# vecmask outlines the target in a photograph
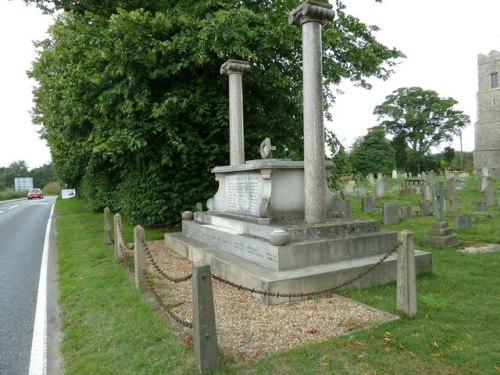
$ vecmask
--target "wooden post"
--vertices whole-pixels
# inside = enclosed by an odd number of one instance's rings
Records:
[[[211,273],[210,265],[204,260],[199,260],[193,264],[192,277],[193,313],[193,333],[194,357],[197,368],[200,374],[205,374],[215,369],[218,365],[218,346],[216,329],[213,297]]]
[[[140,290],[144,290],[147,284],[146,281],[146,276],[144,273],[147,269],[147,263],[144,244],[145,240],[144,230],[141,226],[137,225],[134,229],[134,259],[135,279],[135,283],[136,287]]]
[[[414,248],[414,236],[412,232],[405,230],[398,233],[398,241],[402,243],[398,248],[397,253],[397,309],[405,313],[409,317],[414,317],[417,312],[416,287],[415,259]]]

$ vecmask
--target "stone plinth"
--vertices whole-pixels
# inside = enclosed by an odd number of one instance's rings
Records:
[[[439,221],[434,223],[433,224],[432,229],[428,232],[423,241],[424,245],[430,247],[447,247],[455,245],[458,243],[458,237],[448,225],[445,221]]]

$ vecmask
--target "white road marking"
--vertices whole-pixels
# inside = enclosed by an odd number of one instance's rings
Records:
[[[8,208],[10,210],[14,208],[19,207],[19,205],[15,205]]]
[[[47,280],[48,260],[49,242],[54,206],[53,204],[50,214],[46,229],[43,252],[41,266],[39,283],[35,318],[30,361],[29,375],[45,375],[47,372]]]

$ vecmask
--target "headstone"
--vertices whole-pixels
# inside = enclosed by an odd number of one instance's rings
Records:
[[[375,209],[375,204],[374,197],[369,195],[365,196],[367,197],[362,198],[362,211],[365,212],[373,212]]]
[[[470,215],[460,215],[455,218],[455,230],[459,230],[466,229],[471,227],[471,219]]]
[[[379,180],[383,179],[383,174],[380,172],[378,172],[377,175],[377,180]]]
[[[412,189],[413,193],[417,194],[421,194],[422,193],[421,190],[420,186],[414,186]]]
[[[426,200],[421,200],[420,203],[420,210],[421,216],[430,216],[431,214],[430,205],[430,201]]]
[[[421,177],[423,180],[427,180],[427,176],[425,172],[423,172],[421,173]]]
[[[458,212],[459,210],[459,198],[455,196],[450,198],[450,211],[454,213]]]
[[[385,203],[382,208],[383,214],[383,220],[384,224],[395,224],[399,223],[400,215],[399,210],[400,212],[399,205],[400,204],[394,203]]]
[[[374,186],[375,184],[375,179],[373,173],[370,173],[366,176],[367,180],[367,181],[370,186]]]
[[[443,182],[439,182],[438,187],[435,198],[436,218],[437,222],[444,222],[445,200],[444,190],[443,186],[444,186]]]
[[[413,216],[413,211],[411,206],[403,206],[405,207],[401,207],[401,218],[402,220],[411,219]]]
[[[325,167],[323,107],[322,46],[321,30],[323,21],[333,20],[335,13],[332,5],[306,1],[293,10],[289,15],[289,23],[300,27],[302,32],[303,84],[304,164],[305,218],[306,223],[314,223],[325,222],[327,218],[326,210],[325,173]]]
[[[487,208],[495,205],[494,192],[493,187],[491,186],[489,186],[485,188],[484,193],[486,205]]]
[[[365,197],[367,193],[366,188],[362,187],[361,188],[357,188],[353,190],[354,195],[358,196],[359,197]]]
[[[445,169],[444,172],[446,181],[447,180],[451,177],[450,171],[449,169]]]
[[[480,186],[481,192],[485,192],[484,191],[488,185],[488,177],[484,175],[481,176]]]
[[[402,175],[403,178],[408,178],[408,175],[405,171]]]
[[[398,178],[398,174],[396,170],[393,170],[392,173],[392,177],[393,179],[397,179]]]
[[[376,180],[376,192],[375,196],[378,198],[384,197],[385,193],[385,183],[383,179],[381,178]]]
[[[409,172],[408,174],[408,178],[412,178],[413,177],[412,172]]]
[[[456,180],[452,177],[447,180],[446,191],[446,195],[448,198],[455,197],[456,195]]]
[[[475,204],[475,211],[482,211],[480,212],[486,211],[486,202],[484,201],[476,201]]]
[[[487,177],[489,176],[489,172],[488,167],[483,167],[482,170],[482,175]]]
[[[431,183],[427,181],[427,182],[424,183],[423,188],[423,199],[427,201],[432,202],[434,199],[433,191]]]
[[[431,185],[432,186],[434,184],[435,180],[435,173],[432,171],[428,173],[427,178],[427,183],[428,181]]]
[[[203,204],[201,202],[197,202],[196,205],[196,211],[198,212],[202,212],[203,210]]]
[[[354,180],[349,180],[346,186],[345,185],[345,189],[348,194],[352,194],[354,192],[355,182]]]

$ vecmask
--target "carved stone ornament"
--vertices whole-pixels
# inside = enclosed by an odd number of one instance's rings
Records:
[[[271,141],[269,137],[266,137],[261,143],[260,148],[260,152],[262,159],[271,159],[272,157],[272,151],[276,150],[276,146],[271,146]]]
[[[331,4],[320,3],[313,1],[308,0],[303,3],[292,11],[289,15],[289,24],[299,26],[303,24],[301,23],[312,21],[320,22],[323,20],[331,20],[335,17],[335,13]]]
[[[237,60],[229,59],[231,60],[227,60],[224,64],[223,63],[220,69],[220,74],[223,75],[227,75],[235,73],[241,73],[250,71],[250,65],[247,61]]]

